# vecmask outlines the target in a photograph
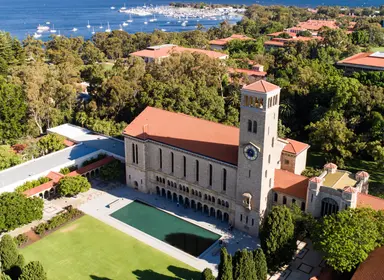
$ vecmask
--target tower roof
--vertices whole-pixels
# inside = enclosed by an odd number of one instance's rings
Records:
[[[273,91],[277,89],[280,89],[280,87],[278,86],[263,80],[261,80],[243,87],[243,89],[250,91],[253,91],[261,93],[267,93]]]
[[[294,140],[287,138],[286,141],[288,141],[288,145],[287,143],[282,151],[297,155],[301,153],[303,151],[309,148],[309,145],[305,143]]]

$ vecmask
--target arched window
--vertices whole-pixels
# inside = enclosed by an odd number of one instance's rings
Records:
[[[215,203],[215,199],[216,198],[212,197],[212,202]]]
[[[219,204],[217,205],[221,205],[221,200],[219,198],[217,203]]]
[[[292,199],[292,204],[295,204],[296,202],[296,200],[294,199]]]
[[[229,203],[227,201],[225,206],[228,208],[229,208]]]
[[[334,213],[338,212],[339,208],[339,207],[337,203],[334,199],[330,198],[324,198],[322,201],[321,212],[321,216],[330,215]]]
[[[194,194],[194,190],[192,188],[191,192],[193,196]]]
[[[286,197],[284,195],[283,197],[283,204],[286,205],[287,201]]]
[[[305,202],[302,202],[301,205],[301,210],[304,211],[305,211]]]
[[[205,201],[206,200],[207,200],[208,197],[206,193],[204,196]]]

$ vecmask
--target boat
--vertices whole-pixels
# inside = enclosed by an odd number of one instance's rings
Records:
[[[48,25],[51,23],[48,21],[45,23]]]
[[[38,32],[39,30],[43,32],[45,31],[48,31],[50,29],[49,26],[44,25],[40,25],[40,23],[37,28]]]
[[[89,19],[88,21],[87,28],[89,29],[91,26],[89,22]]]
[[[167,23],[168,24],[170,24],[169,20]]]
[[[107,29],[105,29],[105,32],[110,33],[111,31],[109,24],[109,21],[107,24]]]
[[[119,31],[123,31],[122,25],[120,23],[119,27],[120,25]]]
[[[115,10],[115,7],[113,6],[110,7],[111,10]]]
[[[91,32],[93,36],[95,33],[94,26],[92,29],[92,32]]]
[[[41,37],[43,35],[36,33],[34,33],[33,38],[35,38],[36,39]]]
[[[130,15],[129,13],[129,19],[125,22],[132,23],[133,22],[132,17],[131,13]]]
[[[161,31],[166,32],[166,29],[162,28],[164,29],[161,29]]]
[[[187,22],[185,21],[183,22],[182,22],[181,26],[185,27],[187,24]]]
[[[155,16],[155,14],[153,18],[148,21],[152,22],[156,22],[157,20]]]
[[[147,25],[149,23],[146,21],[144,21],[144,24]]]
[[[78,29],[74,27],[72,30],[74,32],[78,31]]]
[[[56,34],[57,37],[61,37],[61,34],[59,29],[57,36]]]
[[[37,33],[43,33],[45,31],[41,30],[37,30]]]
[[[126,7],[124,2],[124,6],[119,9],[121,10],[126,10]]]
[[[124,21],[122,25],[124,26],[128,26],[128,23],[125,22]]]
[[[54,28],[54,24],[53,23],[52,28],[50,31],[52,33],[56,33],[57,32]]]
[[[102,22],[101,25],[100,24],[99,29],[103,29],[105,27],[102,26]]]

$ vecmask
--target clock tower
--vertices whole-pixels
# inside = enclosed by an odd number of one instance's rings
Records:
[[[243,87],[241,94],[240,123],[240,132],[238,154],[237,181],[236,194],[235,227],[241,230],[248,232],[253,235],[258,235],[260,223],[270,203],[271,191],[274,185],[274,172],[280,161],[281,151],[277,146],[278,130],[278,118],[280,91],[279,87],[263,80],[251,84]]]

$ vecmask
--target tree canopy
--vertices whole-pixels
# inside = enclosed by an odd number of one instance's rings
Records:
[[[69,177],[65,177],[60,180],[57,186],[57,192],[62,196],[73,196],[82,192],[85,192],[89,190],[91,186],[87,178],[79,175],[77,176]]]

